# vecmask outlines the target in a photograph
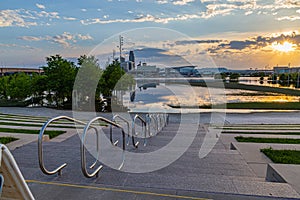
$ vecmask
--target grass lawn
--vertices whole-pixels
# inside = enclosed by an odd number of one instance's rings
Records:
[[[16,126],[21,126],[36,127],[42,127],[43,124],[38,124],[22,123],[6,122],[0,122],[0,125]],[[47,127],[58,128],[77,128],[73,125],[74,126],[60,125],[52,125],[54,124],[50,125]],[[77,127],[79,126],[83,126],[81,125],[77,125]]]
[[[9,118],[15,118],[24,119],[28,119],[43,120],[47,120],[47,117],[44,117],[40,116],[42,117],[32,116],[26,115],[10,114],[6,114],[0,113],[1,118],[2,117]]]
[[[36,130],[22,129],[3,128],[0,128],[0,132],[12,133],[16,133],[31,134],[39,134],[40,130]],[[51,130],[47,130],[46,129],[45,134],[49,135],[50,140],[51,139],[57,136],[66,132],[66,131]]]
[[[0,143],[5,144],[12,142],[19,139],[12,137],[0,137]]]
[[[268,157],[275,163],[290,164],[300,164],[300,151],[294,150],[274,150],[270,148],[266,148],[268,149],[261,149],[261,153],[262,152]]]
[[[222,131],[222,134],[254,134],[269,135],[300,135],[300,132],[276,132],[278,133],[270,132],[256,132],[248,131],[250,132],[245,131],[241,132],[233,131]]]
[[[238,136],[234,138],[239,142],[243,142],[256,143],[271,143],[288,144],[300,144],[300,139],[281,138],[264,138],[248,137]]]

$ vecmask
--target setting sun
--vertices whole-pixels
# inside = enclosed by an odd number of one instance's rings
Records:
[[[283,44],[277,42],[273,42],[272,44],[272,48],[275,50],[283,52],[287,52],[294,51],[296,46],[295,44],[285,41]]]

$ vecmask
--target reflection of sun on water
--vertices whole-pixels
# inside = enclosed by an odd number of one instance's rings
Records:
[[[273,42],[272,44],[272,48],[275,50],[282,52],[290,52],[295,50],[296,48],[296,44],[294,44],[286,41],[282,44],[277,42]]]

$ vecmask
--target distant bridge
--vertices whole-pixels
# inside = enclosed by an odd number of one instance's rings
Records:
[[[10,75],[12,74],[19,73],[23,72],[27,74],[37,73],[40,74],[44,72],[43,69],[37,68],[22,68],[12,67],[14,68],[8,67],[3,67],[1,68],[0,69],[0,76]]]

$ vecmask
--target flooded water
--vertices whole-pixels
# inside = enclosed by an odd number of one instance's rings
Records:
[[[252,85],[256,85],[272,87],[288,88],[293,89],[298,89],[300,88],[295,88],[295,85],[293,84],[288,85],[290,86],[285,86],[281,85],[278,83],[272,83],[272,81],[268,81],[268,77],[264,77],[264,80],[262,81],[261,82],[260,77],[240,77],[239,79],[239,83],[244,84]]]
[[[130,98],[130,94],[126,93],[123,97],[123,104],[131,109],[160,109],[158,108],[170,109],[169,105],[176,106],[184,107],[186,106],[195,108],[199,106],[206,106],[226,103],[237,102],[300,102],[300,97],[296,96],[291,96],[274,93],[259,92],[253,91],[244,90],[228,89],[208,88],[204,87],[194,87],[186,85],[176,84],[167,84],[161,83],[154,88],[140,89],[135,90],[135,96],[134,100]]]

